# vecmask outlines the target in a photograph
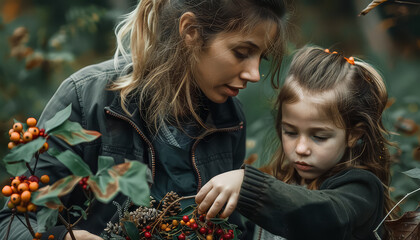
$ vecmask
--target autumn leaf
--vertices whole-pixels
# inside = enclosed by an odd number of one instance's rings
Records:
[[[415,240],[419,239],[420,235],[420,212],[414,211],[410,211],[412,212],[406,212],[403,216],[398,219],[394,220],[389,220],[385,221],[385,224],[390,231],[391,231],[393,239]]]

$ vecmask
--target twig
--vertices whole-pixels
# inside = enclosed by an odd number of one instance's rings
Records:
[[[16,218],[23,224],[25,228],[28,228],[26,224],[20,219],[18,215],[16,215]]]
[[[420,188],[417,189],[405,195],[401,200],[397,202],[394,206],[382,220],[373,232],[377,240],[381,240],[381,239],[377,232],[379,228],[390,214],[391,214],[396,207],[409,196],[413,194],[418,191],[420,191]]]
[[[28,162],[26,162],[26,166],[30,172],[32,176],[33,174],[34,176],[34,172],[31,168]]]
[[[76,239],[72,230],[72,225],[67,222],[59,212],[58,216],[60,221],[63,223],[70,234],[72,240],[76,240]]]
[[[33,171],[34,174],[36,171],[36,169],[39,158],[39,152],[36,152],[35,155],[35,159],[36,159]],[[34,175],[33,173],[32,175]]]
[[[91,208],[91,207],[93,204],[95,200],[96,199],[91,199],[91,201],[90,201],[88,206],[86,210],[85,211],[85,212],[87,216],[89,212]],[[83,217],[83,215],[79,217],[78,220],[76,220],[73,224],[73,226],[77,225],[81,220]]]
[[[25,215],[25,219],[27,224],[27,227],[33,237],[35,238],[35,233],[32,227],[31,226],[28,215],[27,213],[23,214]]]
[[[10,233],[11,225],[13,221],[15,216],[15,212],[13,212],[9,223],[8,226],[5,238],[5,240],[8,240],[8,237]]]

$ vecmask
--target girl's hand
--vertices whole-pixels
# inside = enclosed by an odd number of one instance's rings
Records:
[[[198,210],[199,214],[207,212],[206,217],[207,219],[214,218],[221,210],[226,203],[226,206],[220,217],[223,218],[230,216],[236,207],[239,196],[240,191],[244,176],[244,170],[242,169],[227,172],[216,176],[212,178],[209,182],[204,185],[196,196],[195,200],[199,205]]]
[[[102,240],[104,239],[100,237],[92,234],[87,231],[83,230],[73,230],[73,233],[76,239],[79,240]],[[70,240],[72,239],[70,235],[70,233],[67,233],[64,239],[66,240]]]

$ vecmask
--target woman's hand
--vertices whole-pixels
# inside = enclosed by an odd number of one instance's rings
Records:
[[[100,237],[92,234],[87,231],[83,230],[73,230],[73,233],[76,239],[79,240],[102,240],[104,239]],[[72,240],[70,233],[67,233],[64,239],[67,240]]]
[[[236,207],[239,196],[240,191],[244,176],[244,170],[242,169],[230,171],[219,175],[214,177],[208,182],[204,185],[196,196],[196,201],[198,205],[199,203],[198,212],[201,214],[207,212],[206,217],[207,219],[214,218],[221,210],[226,203],[226,206],[220,217],[223,218],[230,216]]]

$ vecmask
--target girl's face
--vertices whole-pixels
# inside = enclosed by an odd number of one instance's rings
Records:
[[[260,78],[259,66],[262,58],[266,51],[269,38],[273,38],[276,31],[275,25],[264,22],[256,27],[250,34],[246,34],[235,32],[225,33],[221,33],[216,36],[203,51],[199,54],[198,59],[196,79],[200,88],[207,97],[212,101],[216,103],[222,103],[226,101],[228,97],[238,96],[239,90],[246,88],[248,82],[258,82]]]
[[[294,167],[303,180],[311,180],[317,178],[337,164],[342,158],[347,147],[346,134],[345,130],[336,126],[330,116],[326,116],[319,108],[317,104],[325,102],[326,95],[316,95],[306,93],[300,94],[299,101],[292,103],[282,103],[282,145],[286,157]]]

